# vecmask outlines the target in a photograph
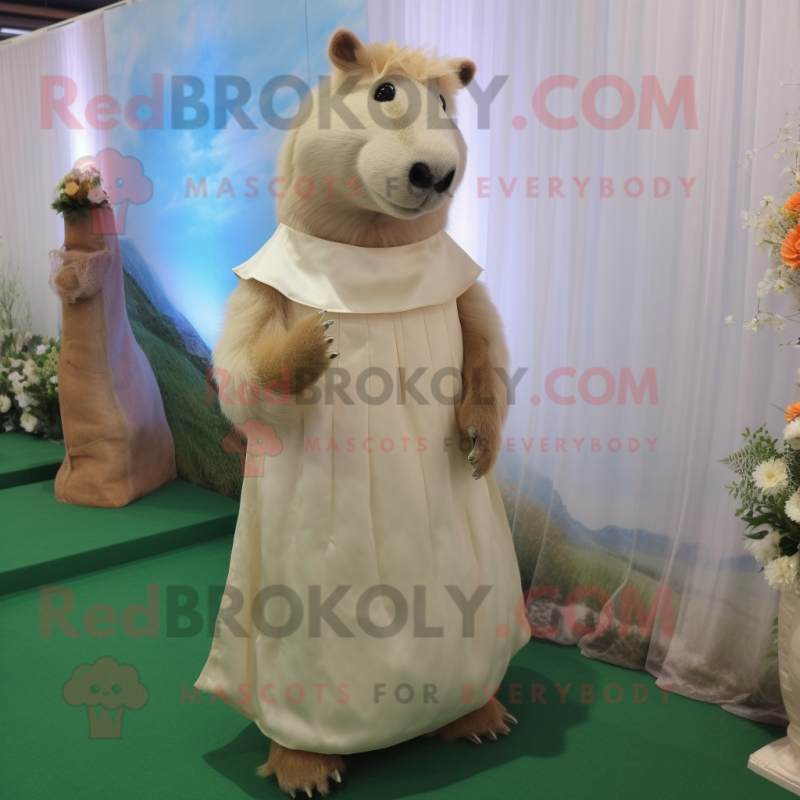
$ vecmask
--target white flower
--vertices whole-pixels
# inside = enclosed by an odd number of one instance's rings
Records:
[[[24,374],[27,378],[32,378],[35,374],[37,370],[37,364],[32,360],[30,360],[25,363],[23,370]]]
[[[797,490],[790,496],[785,505],[785,512],[790,519],[796,522],[800,523],[800,490]]]
[[[0,413],[5,413],[9,410],[11,406],[11,402],[10,398],[6,395],[0,395]]]
[[[15,430],[15,426],[13,420],[9,420],[5,422],[3,427],[5,432],[10,432]]]
[[[760,540],[747,538],[745,541],[745,549],[763,566],[779,556],[779,546],[780,536],[776,531],[772,531]],[[797,497],[797,492],[790,498],[790,502]],[[788,501],[787,503],[787,514],[788,512]]]
[[[13,382],[22,382],[24,379],[24,375],[16,370],[8,375],[8,379]]]
[[[779,279],[775,281],[773,288],[775,292],[781,294],[787,291],[788,287],[787,283],[783,279]]]
[[[770,459],[758,465],[753,472],[752,477],[757,487],[761,490],[763,494],[769,496],[778,494],[784,490],[789,484],[789,475],[786,465],[782,459]]]
[[[35,351],[37,355],[42,355],[47,352],[48,346],[45,344],[41,344],[37,346]]]
[[[58,385],[58,376],[56,375],[52,375],[49,380],[51,384],[56,385]]]
[[[783,438],[794,450],[800,450],[800,416],[785,426],[783,433]]]
[[[31,433],[35,430],[38,425],[38,419],[32,414],[25,412],[20,416],[20,423],[22,427],[26,432]]]
[[[30,406],[34,404],[32,398],[27,394],[23,392],[17,395],[16,398],[17,405],[22,409],[28,408]]]
[[[764,567],[764,573],[769,585],[782,591],[795,583],[796,578],[800,561],[800,554],[796,554],[790,557],[786,556],[779,557],[767,563]]]
[[[733,321],[733,319],[732,315],[725,316],[724,323],[728,326],[732,325]]]
[[[13,393],[17,395],[22,394],[27,386],[27,382],[23,382],[14,381],[12,384],[12,389]]]

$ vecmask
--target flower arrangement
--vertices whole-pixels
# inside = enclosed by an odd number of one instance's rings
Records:
[[[102,181],[99,171],[93,164],[82,169],[76,168],[69,172],[59,181],[54,190],[54,199],[51,205],[53,209],[62,214],[67,221],[73,221],[84,217],[90,213],[92,209],[101,207],[109,202],[109,198],[102,186]]]
[[[800,550],[800,403],[795,403],[786,409],[782,444],[771,438],[764,425],[752,432],[747,428],[743,435],[745,442],[743,448],[722,461],[739,477],[728,488],[730,494],[740,502],[735,514],[747,523],[745,547],[763,567],[765,577],[771,586],[782,591],[791,586],[799,591]]]
[[[785,164],[780,174],[790,178],[781,200],[777,201],[773,195],[765,196],[754,214],[743,211],[744,227],[756,233],[756,246],[768,252],[771,262],[757,288],[758,302],[755,317],[742,322],[746,330],[758,331],[765,327],[771,327],[777,331],[782,331],[787,322],[800,322],[800,189],[800,125],[787,120],[776,138],[767,148],[778,144],[779,148],[774,155],[776,160],[784,159]],[[793,310],[785,315],[762,309],[760,300],[771,292],[781,295],[788,294],[793,300]],[[747,151],[745,158],[745,167],[754,159],[758,151]],[[727,325],[733,324],[734,318],[730,315],[724,319]],[[789,343],[800,347],[800,337]]]
[[[13,330],[0,330],[0,429],[5,432],[19,429],[46,438],[59,440],[63,438],[60,413],[57,366],[61,346],[57,340],[27,333],[20,334]]]
[[[744,431],[744,447],[722,461],[739,477],[726,489],[740,502],[735,514],[747,523],[745,547],[762,566],[765,577],[770,585],[782,591],[791,586],[800,593],[800,418],[800,402],[786,408],[782,443],[770,436],[765,425],[751,432],[749,428]],[[742,212],[744,227],[756,232],[756,245],[769,254],[770,264],[757,288],[758,302],[755,317],[742,323],[745,329],[756,332],[768,326],[780,332],[788,322],[800,322],[800,167],[800,126],[788,120],[771,144],[780,146],[774,157],[786,161],[780,174],[790,178],[780,202],[773,196],[764,196],[756,213]],[[792,311],[785,315],[762,309],[760,300],[771,292],[789,295],[793,301]],[[747,151],[744,166],[754,159],[756,152]],[[800,347],[800,336],[788,343]],[[727,316],[724,323],[731,326],[734,317]],[[800,386],[800,369],[795,383]]]
[[[19,333],[28,329],[31,323],[31,312],[19,274],[9,258],[1,258],[0,263],[0,433],[20,429],[46,438],[62,440],[57,369],[60,345],[55,339]]]

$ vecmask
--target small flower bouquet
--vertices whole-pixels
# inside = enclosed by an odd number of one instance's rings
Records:
[[[51,205],[53,209],[62,214],[67,221],[73,221],[84,217],[90,213],[92,209],[101,207],[109,202],[109,198],[102,186],[102,182],[100,174],[96,167],[92,165],[82,169],[76,168],[69,172],[59,181],[54,190],[54,199]]]
[[[739,501],[740,506],[735,514],[747,523],[745,547],[763,567],[765,577],[771,586],[782,590],[792,586],[800,592],[797,579],[800,566],[800,433],[800,402],[786,408],[785,418],[788,423],[783,432],[783,445],[771,438],[764,425],[752,432],[747,428],[743,434],[745,447],[722,461],[739,477],[728,488],[730,494]]]
[[[780,149],[775,154],[775,158],[784,160],[785,164],[781,174],[789,176],[789,182],[781,200],[777,201],[773,195],[766,196],[762,199],[759,210],[753,214],[742,212],[745,228],[753,230],[756,235],[756,245],[768,253],[771,263],[757,288],[758,302],[755,317],[742,322],[746,330],[758,331],[765,327],[771,327],[777,331],[783,330],[787,322],[800,322],[800,190],[800,129],[796,123],[787,122],[772,145],[779,145]],[[778,294],[789,294],[793,300],[792,312],[785,315],[763,310],[761,306],[761,299],[771,292]],[[756,153],[748,150],[745,160],[745,167],[755,157]],[[730,314],[724,321],[729,326],[735,321]],[[800,336],[789,343],[800,347]]]
[[[12,330],[0,331],[0,429],[5,432],[21,429],[32,434],[59,441],[63,439],[60,412],[57,367],[60,350],[60,343],[52,338],[45,338],[27,333],[22,335]]]

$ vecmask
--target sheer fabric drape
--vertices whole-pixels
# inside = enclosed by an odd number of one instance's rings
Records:
[[[776,436],[784,423],[777,406],[798,400],[796,349],[779,352],[772,332],[755,334],[722,324],[726,315],[748,320],[755,310],[755,290],[766,265],[741,226],[740,212],[784,188],[779,166],[768,153],[743,170],[744,153],[773,141],[789,109],[798,110],[798,3],[745,1],[576,2],[411,0],[370,4],[370,34],[474,58],[483,91],[495,76],[509,76],[491,106],[491,125],[479,130],[476,101],[462,91],[458,116],[470,149],[470,165],[453,210],[450,232],[486,269],[485,278],[505,320],[514,369],[526,367],[505,432],[508,439],[498,469],[526,586],[538,587],[529,612],[540,633],[580,647],[587,655],[650,671],[672,690],[723,705],[739,714],[777,722],[783,718],[775,663],[766,658],[778,599],[742,548],[742,524],[733,518],[734,502],[726,493],[727,470],[716,461],[736,449],[741,429],[767,421]],[[666,102],[689,75],[696,105],[696,128],[683,104],[669,126],[645,95],[655,76]],[[575,117],[576,126],[557,130],[542,108],[534,114],[534,94],[552,76],[567,76],[568,84],[549,92],[544,109],[559,118]],[[628,121],[616,128],[593,116],[585,92],[599,76],[611,76],[610,87],[594,93],[594,111],[612,120],[633,102]],[[646,611],[656,605],[661,613],[649,632]],[[630,390],[630,377],[642,391],[639,401]],[[532,178],[539,197],[526,196]]]
[[[50,264],[47,252],[63,244],[63,220],[48,208],[55,183],[81,157],[98,153],[104,147],[106,132],[91,127],[69,128],[58,115],[50,113],[43,98],[64,96],[64,88],[49,89],[45,83],[50,75],[61,85],[77,87],[77,97],[72,108],[81,110],[74,115],[82,122],[85,118],[83,110],[92,97],[106,94],[106,58],[102,12],[45,32],[23,36],[0,46],[0,174],[3,188],[0,192],[0,260],[19,274],[31,307],[33,332],[56,335],[59,327],[60,301],[47,287]]]

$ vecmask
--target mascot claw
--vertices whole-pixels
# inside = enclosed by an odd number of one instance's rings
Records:
[[[478,437],[476,428],[473,426],[469,426],[468,433],[473,442],[473,448],[467,457],[469,462],[471,463],[475,461],[479,454],[479,449],[477,443]],[[477,479],[480,477],[477,470],[473,470],[472,476]]]
[[[324,328],[326,330],[332,325],[334,324],[334,320],[330,319],[324,321],[320,323]],[[333,351],[328,354],[328,358],[332,360],[339,356],[339,351]],[[332,335],[325,340],[328,345],[333,344],[335,339]],[[317,312],[320,316],[329,312],[324,309]]]

